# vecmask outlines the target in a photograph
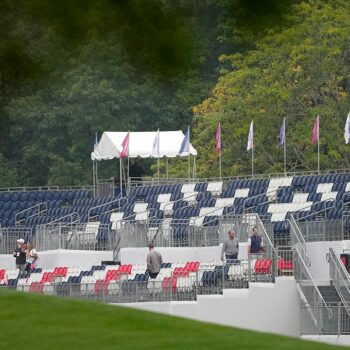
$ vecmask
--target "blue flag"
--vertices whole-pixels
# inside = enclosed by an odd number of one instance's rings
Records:
[[[190,151],[190,128],[189,126],[182,142],[179,152],[180,154],[185,153],[189,153]]]
[[[285,118],[283,118],[282,124],[280,129],[279,140],[280,140],[279,145],[282,146],[284,145],[285,141],[285,130],[286,132],[285,123]]]

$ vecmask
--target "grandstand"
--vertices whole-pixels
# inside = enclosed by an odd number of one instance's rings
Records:
[[[346,336],[350,334],[350,278],[347,268],[346,254],[349,248],[350,210],[350,172],[343,171],[323,174],[226,179],[180,181],[171,179],[151,182],[130,179],[127,193],[113,188],[109,191],[99,191],[91,187],[80,188],[8,189],[0,190],[0,285],[20,291],[131,305],[143,308],[209,321],[295,336]],[[19,237],[34,241],[42,257],[38,267],[29,274],[19,274],[10,255]],[[233,226],[237,232],[241,247],[237,263],[229,264],[220,262],[220,246]],[[148,243],[154,243],[162,253],[165,261],[156,280],[150,279],[144,261]],[[264,253],[257,257],[247,256],[246,243],[253,226],[257,226],[265,244]],[[241,319],[237,320],[227,317],[224,322],[215,314],[231,305],[237,309],[237,299],[242,305]],[[267,309],[260,322],[254,323],[244,311],[265,302]],[[268,315],[275,304],[284,309],[287,317],[282,312]],[[190,302],[187,313],[180,307]],[[89,260],[83,259],[81,254],[89,254]]]

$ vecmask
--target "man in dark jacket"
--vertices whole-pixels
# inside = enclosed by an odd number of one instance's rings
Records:
[[[17,240],[17,246],[14,252],[13,251],[13,255],[16,259],[16,268],[20,270],[21,274],[23,272],[25,272],[26,265],[26,261],[25,242],[23,238]]]
[[[249,237],[247,246],[248,248],[248,257],[255,254],[260,254],[263,252],[263,248],[264,246],[262,237],[259,235],[258,231],[258,227],[255,226],[253,229],[253,234]]]

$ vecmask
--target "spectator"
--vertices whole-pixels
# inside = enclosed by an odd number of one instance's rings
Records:
[[[248,246],[247,244],[248,250],[248,257],[249,257],[253,254],[260,254],[263,252],[263,248],[264,246],[262,237],[259,235],[258,231],[258,227],[254,226],[253,229],[252,235],[249,237],[248,242]]]
[[[20,270],[21,273],[25,272],[26,264],[26,248],[24,239],[21,238],[17,240],[17,246],[14,252],[13,251],[13,255],[16,259],[16,268]]]
[[[154,249],[154,245],[153,244],[149,244],[149,252],[147,256],[146,263],[147,261],[147,270],[149,274],[150,278],[156,278],[160,271],[160,268],[163,261],[160,253]]]
[[[26,265],[26,269],[27,273],[28,273],[36,267],[36,264],[38,260],[38,255],[33,243],[31,242],[29,242],[28,246],[27,244],[26,256],[26,260],[27,264]]]
[[[224,263],[225,258],[227,262],[232,262],[233,260],[237,260],[238,255],[239,251],[239,242],[236,236],[236,232],[234,230],[230,230],[228,233],[228,239],[225,240],[222,247],[221,259]]]

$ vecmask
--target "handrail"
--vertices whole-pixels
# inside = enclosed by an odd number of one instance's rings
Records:
[[[186,201],[186,199],[192,198],[194,197],[193,192],[191,195],[184,197],[174,201],[171,201],[167,202],[164,206],[164,210],[162,211],[166,212],[166,208],[172,204],[182,201]],[[199,195],[203,197],[205,194],[202,192],[197,192],[196,196]],[[189,204],[185,206],[178,209],[182,209],[187,208],[192,206],[193,205]]]
[[[296,241],[292,241],[292,245],[297,246],[295,245],[299,245],[302,249],[303,256],[304,256],[306,260],[307,266],[311,266],[311,262],[308,256],[307,255],[307,247],[306,242],[295,219],[293,214],[291,214],[289,219],[287,219],[287,222],[289,222],[292,234],[292,238],[296,239],[294,240]]]
[[[150,208],[146,210],[141,212],[135,213],[131,215],[127,216],[129,217],[122,218],[116,221],[115,224],[116,222],[116,227],[118,227],[118,223],[122,223],[122,222],[134,217],[135,215],[140,214],[147,213],[153,210],[155,210],[154,208]],[[151,216],[153,217],[146,216],[148,217],[147,222],[150,219],[157,217],[155,216]]]
[[[324,207],[326,208],[320,210],[316,212],[311,213],[301,218],[299,218],[295,221],[301,221],[299,220],[304,219],[316,214],[329,210],[335,208],[336,204],[336,200],[332,199],[325,199],[327,200],[317,202],[310,205],[304,207],[300,209],[295,213],[298,213],[304,211],[306,211],[302,209],[307,209],[313,207],[311,206],[316,204],[323,203],[325,207],[327,202],[333,202],[334,204],[332,207],[328,208]]]
[[[299,251],[298,247],[296,246],[295,245],[294,250],[296,252],[298,259],[301,264],[303,268],[303,272],[307,275],[308,280],[310,281],[312,286],[316,292],[317,295],[321,303],[321,304],[325,306],[328,312],[328,317],[331,317],[332,313],[332,311],[328,306],[322,295],[307,266],[302,256]],[[299,277],[298,274],[295,274],[296,281],[300,288],[300,284],[301,280],[297,278]],[[307,301],[307,303],[309,306],[313,303],[310,303],[309,299],[308,301],[306,296],[303,292],[303,295]]]
[[[265,236],[267,239],[274,253],[276,253],[275,247],[274,246],[271,240],[270,239],[270,238],[266,231],[265,227],[262,222],[258,214],[256,213],[253,214],[256,215],[257,221],[258,219],[259,224],[263,231]],[[249,215],[251,215],[250,213]]]
[[[91,218],[94,218],[100,214],[98,214],[92,217],[90,215],[91,211],[92,211],[98,208],[112,204],[116,202],[119,202],[119,209],[118,207],[119,211],[121,207],[120,202],[121,200],[126,199],[128,204],[128,197],[124,197],[120,198],[114,199],[106,203],[98,205],[89,209],[88,212],[88,220],[89,222]],[[102,214],[108,213],[110,211],[105,212],[101,213]],[[115,207],[114,209],[111,210],[115,210]]]
[[[0,188],[0,192],[26,192],[33,191],[38,192],[57,191],[61,191],[82,190],[93,190],[93,186],[91,185],[82,185],[80,186],[40,186],[36,187],[32,186],[12,187],[2,187]]]
[[[253,206],[247,208],[245,207],[246,201],[256,198],[258,198],[262,196],[267,196],[268,198],[268,195],[273,193],[277,193],[277,190],[281,189],[283,190],[283,194],[285,194],[285,190],[286,191],[284,187],[280,187],[274,190],[251,197],[246,197],[243,203],[243,207],[244,213],[246,209],[248,210],[254,207],[255,206]],[[260,203],[263,204],[269,203],[273,201],[273,199],[269,200],[265,201],[267,202]]]
[[[68,217],[69,217],[73,218],[74,216],[75,215],[76,215],[78,219],[76,220],[71,220],[70,224],[71,223],[80,222],[80,216],[78,212],[75,212],[68,214],[62,217],[60,217],[48,223],[43,225],[44,226],[48,226],[58,222],[62,222],[62,219],[64,219]]]
[[[350,282],[350,276],[348,272],[340,261],[333,248],[329,248],[329,253],[327,254],[327,258],[332,260],[333,265],[331,265],[329,260],[330,274],[331,279],[334,281],[333,284],[337,291],[346,309],[349,316],[350,316],[350,288],[349,290]],[[337,272],[342,281],[343,282],[341,286],[335,285],[336,280],[335,276],[332,276],[332,272],[335,274]],[[341,287],[345,287],[347,293],[349,297],[347,301],[345,297],[344,296],[343,291]],[[334,267],[334,271],[331,271],[333,269]]]
[[[38,212],[34,214],[29,216],[28,218],[29,218],[33,217],[42,213],[48,210],[47,206],[47,202],[41,202],[29,208],[27,208],[21,211],[16,213],[15,218],[15,223],[18,224],[26,220],[27,218],[24,218],[20,220],[18,220],[18,216],[37,207],[39,208],[39,210]],[[44,210],[40,210],[40,208],[43,204],[45,207],[45,209]]]

